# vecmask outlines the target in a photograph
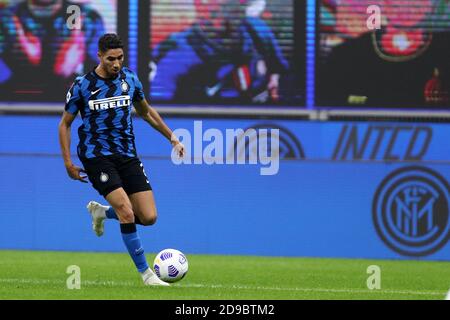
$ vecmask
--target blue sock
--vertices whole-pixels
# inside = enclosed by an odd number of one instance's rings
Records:
[[[141,244],[141,241],[137,233],[136,226],[134,223],[127,223],[125,224],[120,224],[121,231],[123,240],[127,249],[139,272],[143,272],[149,268],[144,254],[144,250]]]
[[[107,211],[106,209],[106,215],[107,219],[113,219],[118,220],[118,217],[112,206],[111,205]]]

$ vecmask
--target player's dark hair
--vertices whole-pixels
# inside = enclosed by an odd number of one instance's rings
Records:
[[[108,34],[104,34],[99,40],[98,43],[98,47],[99,51],[104,53],[105,52],[111,49],[119,49],[117,48],[123,49],[124,46],[122,41],[120,37],[116,34],[112,33],[106,33]]]

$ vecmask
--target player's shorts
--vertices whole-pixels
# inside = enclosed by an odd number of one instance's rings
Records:
[[[104,197],[113,191],[119,188],[123,188],[128,195],[138,192],[152,190],[151,186],[145,173],[143,165],[137,157],[129,157],[121,155],[112,155],[86,159],[80,159],[82,162],[90,181],[95,189]]]

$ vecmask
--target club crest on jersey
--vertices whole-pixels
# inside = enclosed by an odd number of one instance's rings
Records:
[[[102,99],[94,100],[90,100],[89,102],[89,106],[90,110],[96,111],[110,109],[120,107],[127,107],[131,105],[131,97],[128,95],[121,95],[123,96],[119,96]]]
[[[121,87],[122,93],[128,93],[128,92],[130,88],[128,83],[124,80],[121,83]]]
[[[100,177],[100,181],[104,183],[106,183],[109,179],[109,175],[107,173],[101,172]]]
[[[66,103],[69,103],[70,100],[72,95],[71,94],[70,90],[69,90],[66,96]]]

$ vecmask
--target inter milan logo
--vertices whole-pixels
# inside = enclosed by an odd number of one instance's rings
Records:
[[[124,94],[128,93],[129,89],[129,87],[128,83],[124,80],[121,82],[121,86],[122,94]]]
[[[109,179],[109,175],[107,173],[101,172],[100,177],[100,181],[104,183],[106,183]]]
[[[373,219],[377,233],[387,246],[399,253],[408,256],[423,256],[431,254],[437,251],[447,243],[450,235],[450,222],[449,207],[450,191],[447,181],[437,173],[427,168],[419,167],[407,167],[395,171],[385,178],[377,189],[373,203]]]
[[[71,98],[71,94],[70,90],[69,90],[66,96],[66,103],[70,103],[69,102]]]

